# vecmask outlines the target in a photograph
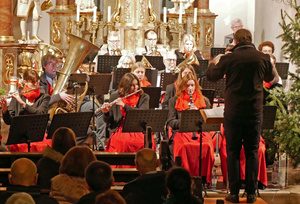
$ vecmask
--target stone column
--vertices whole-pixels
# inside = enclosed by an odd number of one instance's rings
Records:
[[[1,0],[0,3],[1,12],[0,13],[0,27],[1,25],[0,34],[0,42],[12,42],[14,41],[12,25],[13,23],[13,18],[12,5],[13,1],[11,0]]]

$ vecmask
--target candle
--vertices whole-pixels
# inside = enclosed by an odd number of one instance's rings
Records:
[[[76,21],[79,21],[80,14],[80,10],[79,1],[77,4],[76,17]]]
[[[96,22],[97,12],[97,7],[95,5],[93,12],[93,22]]]
[[[194,8],[194,24],[198,23],[197,22],[197,8]]]
[[[111,22],[111,6],[108,6],[108,20],[106,21]]]
[[[180,3],[179,12],[179,21],[178,21],[181,25],[182,21],[182,3]]]
[[[163,22],[166,23],[167,21],[167,9],[165,6],[163,9]]]

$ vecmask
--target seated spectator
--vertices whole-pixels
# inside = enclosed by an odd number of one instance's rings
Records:
[[[74,133],[72,129],[65,127],[61,127],[55,131],[52,137],[52,148],[48,146],[44,149],[43,154],[43,158],[40,159],[37,163],[37,169],[39,177],[38,182],[39,186],[42,188],[46,188],[50,189],[51,185],[51,179],[55,176],[59,174],[59,168],[63,157],[69,149],[76,145],[75,133]]]
[[[119,193],[113,190],[110,190],[106,191],[107,192],[101,194],[96,197],[96,201],[95,204],[126,204],[125,200],[122,197]]]
[[[168,189],[169,193],[169,197],[164,204],[175,204],[179,203],[192,204],[200,204],[203,202],[202,201],[198,199],[191,194],[191,177],[189,173],[186,169],[182,168],[172,168],[167,174],[166,181],[166,185]]]
[[[59,171],[60,174],[51,179],[51,187],[50,196],[54,197],[59,203],[65,203],[63,204],[72,203],[76,203],[83,196],[90,193],[88,186],[84,177],[84,173],[86,168],[91,162],[96,161],[96,158],[92,151],[86,146],[75,146],[68,151],[62,159],[61,164]]]
[[[46,195],[42,195],[40,192],[40,188],[37,185],[37,181],[38,177],[36,165],[30,160],[26,158],[20,158],[13,162],[11,166],[11,173],[7,176],[9,176],[9,181],[10,185],[7,187],[7,191],[4,193],[0,195],[0,204],[4,204],[7,200],[12,194],[20,192],[24,192],[30,194],[34,200],[36,204],[57,204],[58,202],[54,199]]]
[[[138,178],[130,182],[124,186],[122,194],[128,204],[151,204],[155,203],[156,204],[163,203],[167,195],[167,190],[165,187],[165,173],[161,171],[161,172],[155,171],[159,164],[155,151],[151,149],[142,149],[136,153],[135,161],[136,167],[140,175]]]
[[[113,173],[111,168],[110,165],[104,162],[100,161],[95,161],[91,163],[90,163],[88,167],[86,168],[85,173],[85,178],[91,192],[91,193],[87,194],[80,199],[77,204],[84,204],[95,203],[95,200],[96,196],[110,189],[112,184],[113,184],[114,179],[113,178]]]
[[[35,202],[30,194],[23,192],[19,193],[15,193],[10,197],[7,199],[6,204],[35,204]]]

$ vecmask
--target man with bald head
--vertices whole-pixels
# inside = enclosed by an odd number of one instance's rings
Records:
[[[8,176],[10,185],[7,187],[7,191],[3,194],[0,195],[0,204],[4,204],[9,197],[13,194],[19,192],[25,192],[31,195],[33,198],[36,204],[46,204],[59,203],[53,198],[48,197],[50,196],[42,195],[40,193],[40,189],[37,185],[37,181],[38,177],[36,165],[30,160],[26,158],[20,158],[13,162],[11,166],[11,172]]]
[[[138,178],[130,182],[124,186],[122,195],[128,204],[152,204],[154,203],[159,204],[164,202],[164,198],[166,198],[167,194],[167,190],[165,186],[165,172],[157,171],[157,168],[159,164],[155,151],[151,149],[142,149],[136,153],[135,160],[136,167],[140,175]]]

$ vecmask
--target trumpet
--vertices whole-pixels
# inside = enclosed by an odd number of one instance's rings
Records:
[[[15,92],[10,92],[12,93],[8,93],[7,95],[0,96],[0,100],[5,100],[12,97],[14,93],[17,93]],[[41,88],[43,87],[39,87],[35,88],[25,91],[20,92],[19,94],[22,95],[31,91],[33,91]]]
[[[111,106],[115,104],[117,100],[114,100],[114,101],[104,106],[103,106],[95,111],[95,115],[96,114],[106,108]],[[122,100],[131,96],[141,91],[143,89],[140,89],[123,97],[120,99]]]

